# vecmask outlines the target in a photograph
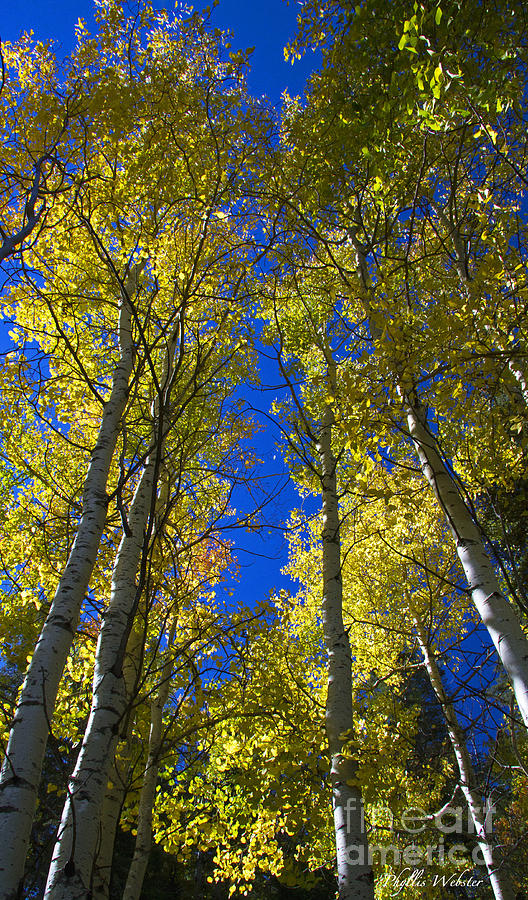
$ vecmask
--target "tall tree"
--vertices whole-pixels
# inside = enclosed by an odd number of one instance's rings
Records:
[[[62,348],[66,362],[61,374],[65,390],[54,397],[54,410],[62,403],[95,405],[92,420],[98,423],[85,485],[83,510],[69,558],[28,671],[13,724],[3,769],[4,823],[11,840],[2,847],[0,896],[11,896],[19,889],[46,740],[59,684],[98,551],[110,500],[114,498],[125,530],[124,546],[132,543],[121,497],[126,483],[135,478],[150,450],[152,427],[144,413],[154,397],[157,411],[164,409],[163,359],[168,356],[168,381],[174,364],[181,370],[183,396],[174,399],[185,409],[209,347],[198,323],[205,310],[202,297],[209,296],[213,305],[233,302],[243,280],[244,230],[237,234],[231,209],[234,196],[230,176],[235,166],[240,177],[247,167],[250,148],[246,127],[254,119],[250,103],[237,107],[244,58],[234,56],[226,65],[219,61],[221,40],[197,16],[184,22],[142,7],[139,18],[128,18],[118,4],[106,3],[98,9],[99,33],[95,41],[81,25],[78,44],[67,73],[68,84],[80,79],[94,109],[101,106],[105,114],[84,123],[83,161],[90,175],[71,207],[55,203],[45,238],[33,252],[25,283],[11,297],[22,334],[37,334],[44,349]],[[156,422],[153,453],[143,474],[144,509],[150,508],[166,425]],[[197,340],[195,372],[180,366],[187,332]],[[103,364],[104,377],[100,380],[93,354],[93,325],[100,329],[96,349],[100,355],[112,346],[111,365]],[[226,305],[219,318],[236,328],[242,312],[230,316]],[[112,495],[107,484],[111,466],[121,467]],[[203,391],[212,375],[210,370],[196,389]],[[73,384],[64,383],[67,369],[76,374]],[[122,443],[121,463],[115,455],[119,439]],[[43,319],[35,320],[37,307]]]
[[[294,53],[313,41],[323,45],[323,67],[312,80],[306,109],[292,102],[286,121],[288,146],[293,147],[295,188],[286,202],[298,210],[299,225],[311,240],[316,232],[326,245],[330,264],[343,276],[343,290],[361,298],[374,353],[387,377],[386,394],[394,393],[424,473],[451,528],[475,604],[512,683],[523,720],[528,723],[528,644],[515,611],[501,588],[472,509],[450,468],[426,408],[440,408],[435,379],[442,338],[453,354],[452,331],[435,331],[438,304],[430,299],[436,290],[458,302],[462,275],[465,292],[469,276],[466,263],[473,230],[466,233],[471,188],[480,183],[484,168],[486,189],[499,201],[505,190],[525,189],[519,165],[525,149],[522,61],[525,57],[526,34],[521,8],[513,3],[486,11],[476,30],[470,26],[471,4],[433,11],[426,5],[393,4],[384,14],[376,0],[349,9],[348,4],[327,3],[330,27],[323,30],[313,4],[305,5]],[[498,226],[494,235],[503,237],[502,252],[509,256],[509,230]],[[493,306],[498,291],[488,292],[490,276],[480,290]],[[458,375],[457,361],[452,354],[445,362]],[[504,109],[517,110],[511,117],[500,118]],[[418,144],[415,134],[417,121],[423,137]],[[503,42],[504,52],[494,53],[497,42]],[[504,141],[495,140],[499,128],[503,128]],[[394,41],[401,27],[399,46]],[[487,251],[481,242],[478,253]]]
[[[330,756],[330,771],[336,847],[339,895],[342,899],[355,897],[368,898],[373,896],[373,878],[369,858],[361,790],[356,777],[357,763],[345,748],[345,734],[351,740],[354,733],[352,686],[352,654],[348,635],[343,623],[342,556],[340,533],[341,519],[339,501],[338,469],[341,453],[334,444],[335,413],[333,401],[338,389],[335,343],[339,343],[339,327],[328,304],[323,302],[315,287],[293,276],[289,295],[287,278],[273,294],[269,311],[268,339],[275,337],[278,364],[289,393],[293,416],[282,426],[287,438],[288,455],[295,467],[306,468],[310,479],[317,483],[322,505],[322,537],[323,552],[321,613],[327,661],[326,730]],[[302,381],[299,392],[296,385],[298,378]]]

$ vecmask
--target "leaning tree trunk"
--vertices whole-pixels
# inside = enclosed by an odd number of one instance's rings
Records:
[[[336,464],[331,445],[332,423],[333,419],[331,409],[327,406],[324,421],[318,441],[318,450],[321,466],[323,526],[322,537],[323,572],[323,603],[322,612],[324,640],[328,658],[328,673],[326,711],[326,729],[331,761],[331,780],[338,873],[339,900],[374,900],[374,886],[372,869],[369,863],[368,842],[364,823],[363,802],[357,775],[357,763],[345,752],[344,743],[353,739],[354,731],[352,696],[351,653],[348,634],[344,627],[343,617],[340,528],[336,473]]]
[[[165,440],[164,416],[168,406],[175,373],[175,351],[182,333],[181,321],[175,328],[169,341],[158,395],[153,404],[152,448],[147,458],[132,500],[128,522],[117,552],[113,569],[109,604],[104,614],[96,651],[91,710],[78,759],[70,781],[46,884],[45,900],[88,900],[92,897],[98,838],[110,767],[114,758],[121,726],[128,704],[124,667],[127,646],[142,584],[136,584],[136,577],[142,561],[145,565],[149,530],[153,523],[153,510],[157,478]],[[181,362],[183,349],[181,344],[176,370]]]
[[[122,810],[123,801],[126,793],[126,786],[115,760],[109,770],[109,780],[103,804],[97,852],[93,882],[93,900],[109,900],[116,834]]]
[[[443,459],[436,439],[427,427],[424,412],[418,401],[413,399],[403,384],[397,384],[398,392],[402,401],[410,432],[423,474],[431,487],[444,514],[456,544],[457,552],[469,585],[473,602],[489,633],[502,664],[512,684],[518,707],[526,727],[528,728],[528,640],[521,627],[515,612],[502,593],[491,561],[486,551],[481,533]],[[374,339],[381,339],[381,330],[372,324],[373,302],[371,282],[365,255],[355,232],[352,236],[356,250],[359,272],[363,287],[363,302]]]
[[[92,885],[93,900],[109,900],[116,835],[133,765],[134,744],[133,737],[134,715],[126,716],[126,727],[122,729],[119,740],[123,745],[122,750],[118,747],[110,768],[109,777],[101,814],[97,853],[95,861]],[[143,644],[142,629],[134,627],[131,632],[123,665],[123,679],[127,705],[129,709],[134,696],[140,672]]]
[[[129,392],[129,384],[135,357],[131,326],[131,306],[125,290],[121,303],[119,326],[120,358],[113,375],[110,397],[104,407],[98,438],[92,453],[84,487],[81,518],[72,548],[26,674],[14,717],[0,779],[0,900],[11,900],[22,895],[22,881],[50,723],[54,711],[59,684],[77,627],[80,613],[95,563],[106,519],[108,498],[106,491],[107,481]]]
[[[528,406],[528,385],[523,372],[516,361],[510,359],[508,362],[508,366],[517,384],[518,392],[525,405]]]
[[[459,724],[456,712],[445,691],[441,675],[434,652],[431,648],[422,624],[417,615],[413,615],[419,644],[431,685],[441,707],[446,723],[449,739],[457,762],[460,778],[460,787],[465,798],[475,831],[476,839],[484,861],[494,896],[498,900],[514,900],[514,891],[503,867],[498,866],[493,854],[493,847],[487,832],[486,813],[483,808],[477,787],[477,781],[463,731]]]
[[[485,549],[481,533],[440,453],[436,439],[426,425],[423,409],[404,394],[404,399],[409,430],[425,477],[432,489],[443,511],[456,544],[457,553],[464,570],[475,606],[490,635],[498,655],[511,682],[524,723],[528,728],[528,641],[513,609],[502,593],[493,566]]]
[[[156,696],[151,705],[151,722],[148,751],[139,802],[136,842],[133,856],[128,873],[122,900],[139,900],[152,844],[152,817],[156,792],[160,755],[163,743],[163,711],[168,699],[174,663],[172,648],[177,623],[175,619],[168,636],[167,656],[162,667],[161,679]]]
[[[123,642],[134,614],[137,596],[136,576],[145,546],[145,537],[152,501],[157,454],[155,449],[149,456],[137,486],[131,506],[127,531],[120,542],[113,570],[110,600],[98,640],[94,673],[92,706],[81,749],[70,783],[48,876],[45,895],[46,900],[88,900],[92,895],[92,882],[102,811],[110,770],[119,737],[120,725],[126,712],[128,699],[123,676]]]

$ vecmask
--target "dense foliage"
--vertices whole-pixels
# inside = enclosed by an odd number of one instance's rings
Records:
[[[29,36],[2,46],[0,190],[1,309],[9,345],[0,362],[1,669],[0,900],[120,900],[235,897],[370,900],[489,896],[511,900],[527,893],[528,679],[526,502],[528,418],[526,9],[521,1],[304,0],[289,53],[293,59],[316,46],[323,57],[302,98],[285,96],[280,114],[246,90],[247,55],[233,52],[205,13],[168,15],[147,5],[96,0],[96,34],[79,21],[74,52],[59,65],[51,48]],[[282,530],[289,552],[283,582],[240,600],[235,536],[241,529],[263,538],[270,527]],[[273,429],[299,502],[285,522],[275,516],[274,477],[258,446],[261,427]],[[272,380],[274,401],[255,411],[254,396]]]

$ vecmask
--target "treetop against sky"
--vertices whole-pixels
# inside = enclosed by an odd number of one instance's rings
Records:
[[[260,0],[256,3],[245,0],[220,0],[212,15],[212,20],[216,26],[233,32],[233,49],[254,47],[248,81],[251,90],[257,94],[266,94],[274,102],[278,102],[283,91],[287,89],[291,95],[302,92],[306,77],[315,66],[313,53],[292,65],[284,60],[284,47],[294,34],[297,10],[296,4],[287,4],[285,0]],[[2,29],[0,36],[1,40],[16,40],[24,30],[33,30],[38,39],[54,39],[64,54],[71,48],[74,38],[74,27],[79,18],[85,21],[89,30],[94,31],[93,0],[26,0],[28,2],[7,4],[2,15]],[[164,4],[159,0],[152,5],[159,8],[165,7],[171,10],[171,3]],[[195,4],[197,10],[206,5]]]
[[[284,59],[284,48],[295,32],[297,10],[295,5],[282,0],[262,0],[256,4],[242,0],[221,0],[211,13],[214,26],[233,33],[232,50],[253,48],[248,75],[248,85],[253,94],[266,94],[273,104],[278,104],[284,90],[293,95],[302,92],[307,78],[314,67],[318,54],[310,54],[292,64]],[[96,28],[93,0],[30,0],[23,4],[11,4],[4,10],[0,40],[16,41],[24,31],[33,31],[37,39],[53,41],[56,55],[59,59],[69,53],[75,42],[75,26],[81,18],[93,34]],[[240,532],[233,535],[240,557],[240,582],[237,591],[253,597],[255,581],[259,583],[259,593],[263,595],[277,585],[281,567],[286,563],[286,550],[282,532],[268,533],[264,546],[262,533],[258,536]],[[264,427],[259,440],[260,453],[269,472],[274,476],[281,470],[280,454],[275,448],[276,436]],[[269,514],[285,520],[288,514],[288,506],[299,501],[288,484],[281,502],[277,497]],[[249,399],[254,405],[267,410],[272,400],[272,391],[259,396],[252,393]],[[268,379],[263,374],[263,380],[277,381],[277,374],[270,362],[264,362],[264,369],[270,373]],[[8,349],[9,341],[1,333],[8,329],[0,323],[0,349]],[[171,8],[171,4],[155,0],[154,8]],[[244,506],[243,497],[238,502]],[[177,10],[183,4],[175,4]],[[194,8],[188,3],[185,8]]]
[[[507,820],[523,809],[528,763],[528,309],[526,194],[528,52],[523,0],[302,0],[295,8],[238,9],[225,3],[202,15],[152,10],[149,0],[94,0],[93,8],[43,7],[10,14],[1,87],[0,269],[6,275],[1,300],[13,350],[0,354],[0,900],[149,900],[149,870],[171,866],[177,895],[226,900],[255,889],[255,900],[284,896],[282,886],[310,889],[320,874],[338,900],[390,900],[390,880],[406,864],[454,876],[477,864],[496,900],[512,900],[528,883],[513,857],[520,842]],[[319,67],[301,100],[282,55],[322,46]],[[465,811],[464,843],[442,843],[441,811]],[[233,50],[256,45],[246,91],[246,53],[231,51],[224,29],[233,26]],[[378,824],[376,809],[396,816],[404,830]],[[405,813],[417,809],[425,828],[406,829]],[[401,893],[404,900],[437,900],[434,891]],[[500,806],[495,838],[484,809]]]

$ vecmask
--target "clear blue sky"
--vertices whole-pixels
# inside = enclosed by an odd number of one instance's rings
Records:
[[[233,32],[233,49],[255,47],[249,81],[251,90],[258,94],[267,94],[273,102],[278,102],[282,91],[288,87],[290,94],[301,93],[307,75],[314,64],[313,56],[292,65],[284,61],[283,47],[295,32],[295,24],[298,4],[292,0],[289,7],[284,0],[221,0],[213,15],[214,24]],[[12,40],[17,39],[22,31],[32,29],[39,39],[55,38],[64,56],[73,45],[74,25],[80,17],[87,22],[90,31],[93,27],[93,0],[9,0],[5,0],[0,25],[0,40]],[[173,3],[155,0],[155,6],[173,9]],[[194,5],[197,10],[207,5],[206,0]]]

